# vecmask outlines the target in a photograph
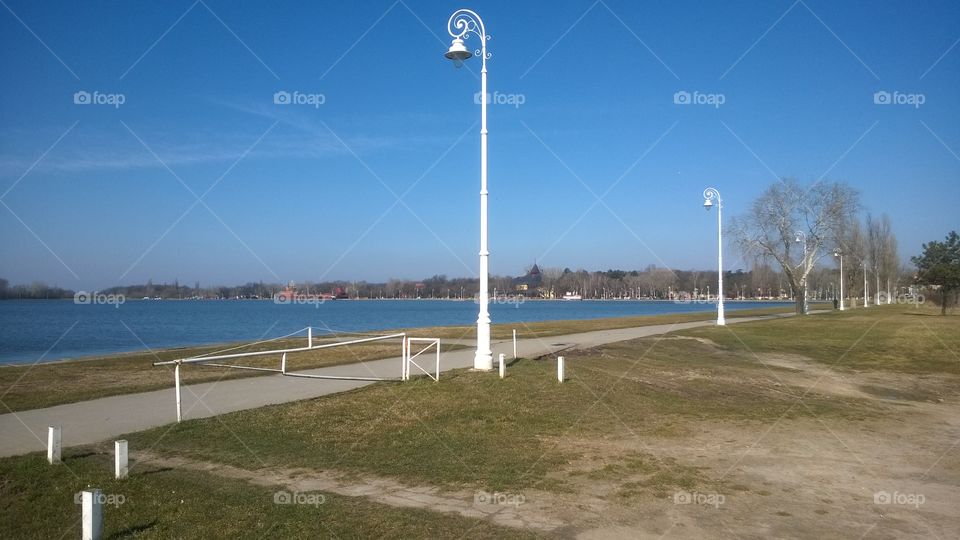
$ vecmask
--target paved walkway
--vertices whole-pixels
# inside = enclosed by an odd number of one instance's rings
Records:
[[[62,425],[62,443],[64,447],[100,442],[125,434],[168,424],[176,421],[175,393],[172,379],[170,389],[114,396],[45,408],[0,415],[0,457],[45,450],[47,426]],[[182,386],[182,409],[184,419],[202,418],[235,411],[312,398],[365,386],[371,382],[309,379],[273,375]],[[547,338],[518,339],[518,355],[522,357],[538,357],[573,348],[581,349],[684,329],[713,325],[713,320],[588,332]],[[356,364],[339,365],[300,372],[322,375],[347,376],[400,377],[401,359],[397,357]],[[468,349],[441,353],[441,371],[473,366],[474,351]],[[512,358],[512,341],[497,341],[492,346],[495,360],[501,352]],[[784,315],[727,319],[727,324],[732,324],[784,316]],[[427,366],[432,359],[420,364]]]

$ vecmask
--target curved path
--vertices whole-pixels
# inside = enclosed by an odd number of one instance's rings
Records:
[[[45,450],[47,426],[62,425],[62,444],[66,447],[105,441],[120,435],[168,424],[176,420],[175,395],[171,382],[171,389],[113,396],[87,401],[0,415],[0,457]],[[364,381],[306,379],[273,375],[182,386],[182,410],[184,419],[208,417],[235,411],[312,398],[365,386],[372,383]],[[581,349],[684,329],[714,325],[713,320],[682,323],[654,325],[631,328],[595,331],[544,338],[518,339],[518,355],[527,358],[554,354],[567,349]],[[300,372],[322,375],[346,376],[400,377],[401,359],[396,357],[355,364],[339,365]],[[441,354],[441,371],[472,367],[474,350],[462,349]],[[492,345],[495,359],[501,352],[512,358],[512,342],[499,340]],[[768,316],[733,318],[726,319],[729,324],[783,317],[791,314],[780,314]]]

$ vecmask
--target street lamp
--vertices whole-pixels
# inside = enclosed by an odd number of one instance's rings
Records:
[[[807,263],[806,258],[807,260],[808,247],[806,235],[803,231],[799,230],[795,232],[795,242],[803,244],[803,268],[804,272]],[[803,313],[808,315],[809,309],[807,295],[806,277],[804,276],[802,279],[800,284],[803,289]]]
[[[705,190],[703,194],[705,201],[703,205],[708,212],[714,205],[713,200],[716,199],[716,205],[718,209],[718,285],[717,326],[724,326],[725,324],[723,297],[723,273],[722,250],[722,200],[717,189],[710,187]]]
[[[480,139],[481,157],[480,174],[481,178],[480,201],[480,269],[479,312],[477,322],[477,344],[474,362],[474,370],[492,371],[493,358],[490,346],[490,326],[488,282],[489,267],[488,234],[487,149],[487,74],[486,61],[490,56],[486,50],[486,42],[489,38],[481,19],[475,12],[465,9],[459,9],[453,13],[448,21],[448,33],[454,38],[444,57],[453,61],[456,67],[461,67],[463,62],[475,54],[481,58],[481,118]],[[480,38],[480,49],[472,52],[466,48],[464,40],[469,38],[472,33]]]
[[[839,248],[834,249],[834,256],[838,258],[840,263],[840,300],[839,307],[840,311],[845,311],[844,302],[844,289],[843,266],[843,251]]]

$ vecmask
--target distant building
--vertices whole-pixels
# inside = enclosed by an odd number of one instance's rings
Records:
[[[538,266],[535,262],[528,272],[524,276],[515,278],[512,283],[513,288],[516,293],[529,297],[542,297],[541,287],[542,283],[542,275]]]

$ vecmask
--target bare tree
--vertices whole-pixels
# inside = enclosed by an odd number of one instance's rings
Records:
[[[825,245],[835,245],[846,224],[851,221],[859,206],[859,194],[847,185],[839,182],[818,182],[809,187],[802,186],[794,179],[783,179],[768,188],[751,206],[745,215],[736,217],[731,223],[729,232],[746,258],[761,261],[773,259],[781,266],[784,275],[795,294],[796,313],[804,314],[806,286],[809,274],[823,254]]]

